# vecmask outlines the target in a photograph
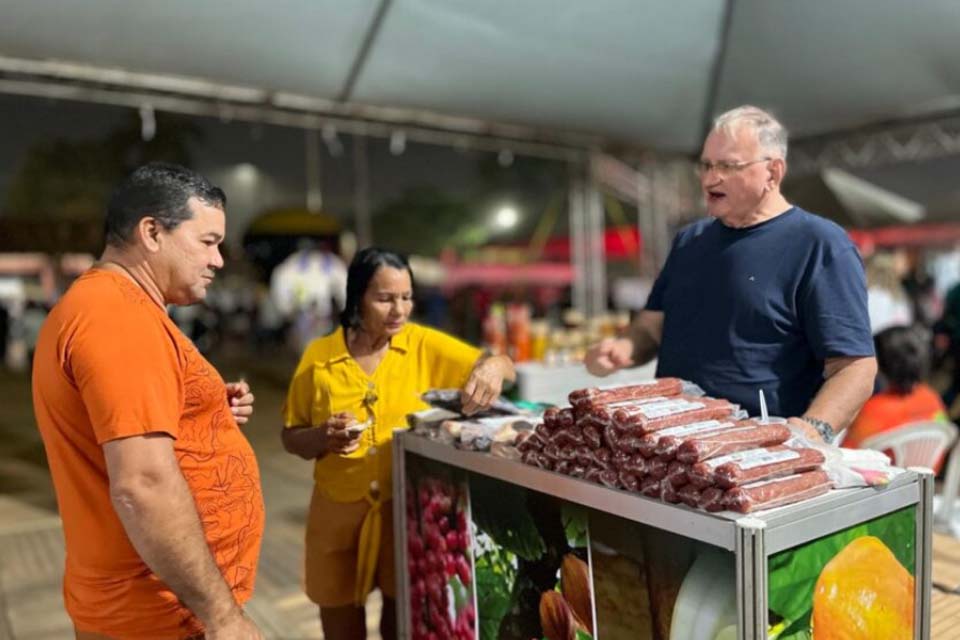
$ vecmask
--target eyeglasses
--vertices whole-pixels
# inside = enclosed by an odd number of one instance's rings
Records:
[[[714,170],[720,177],[727,177],[741,171],[751,165],[772,160],[774,158],[764,157],[756,160],[740,162],[730,161],[723,161],[711,162],[704,160],[699,160],[696,164],[696,169],[699,175],[703,176]]]

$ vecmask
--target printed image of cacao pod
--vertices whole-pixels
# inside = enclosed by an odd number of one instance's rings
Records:
[[[576,640],[577,631],[587,632],[585,625],[580,621],[567,601],[562,594],[556,591],[547,591],[542,594],[539,609],[541,625],[546,640]]]
[[[591,584],[588,564],[572,553],[568,553],[564,556],[561,566],[561,591],[564,598],[570,606],[577,617],[592,635],[593,633],[592,622],[593,622]]]

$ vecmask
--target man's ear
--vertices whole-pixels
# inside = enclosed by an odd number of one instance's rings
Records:
[[[787,167],[785,159],[777,158],[772,160],[769,166],[770,176],[770,181],[775,188],[779,188],[782,183],[785,176]]]
[[[155,218],[147,216],[141,219],[138,223],[136,229],[136,235],[138,239],[147,250],[152,253],[159,251],[160,247],[160,238],[162,230],[161,226]]]

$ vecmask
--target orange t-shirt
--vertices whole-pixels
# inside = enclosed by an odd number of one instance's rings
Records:
[[[899,394],[887,391],[880,392],[869,398],[852,424],[843,440],[842,447],[857,448],[867,438],[913,422],[922,421],[947,421],[946,409],[939,395],[928,385],[920,383],[909,394]],[[937,473],[942,463],[940,459],[933,468]]]
[[[58,499],[66,543],[65,607],[79,630],[96,632],[116,638],[182,639],[202,632],[202,624],[144,563],[131,544],[111,502],[102,443],[115,439],[160,431],[172,435],[180,467],[194,497],[209,548],[239,603],[248,600],[252,593],[264,523],[264,511],[258,466],[253,451],[229,409],[224,381],[168,317],[139,286],[121,274],[94,269],[79,277],[51,312],[38,337],[33,370],[33,402]]]

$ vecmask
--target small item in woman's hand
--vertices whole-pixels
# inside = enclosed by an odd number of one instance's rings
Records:
[[[341,432],[345,435],[349,436],[351,439],[356,437],[367,427],[361,427],[358,431],[354,429],[358,424],[353,414],[349,412],[340,412],[333,415],[328,423],[331,433],[336,433]]]
[[[363,433],[364,431],[372,425],[372,420],[368,420],[361,423],[357,423],[355,422],[345,427],[345,429],[351,436],[356,437]]]

